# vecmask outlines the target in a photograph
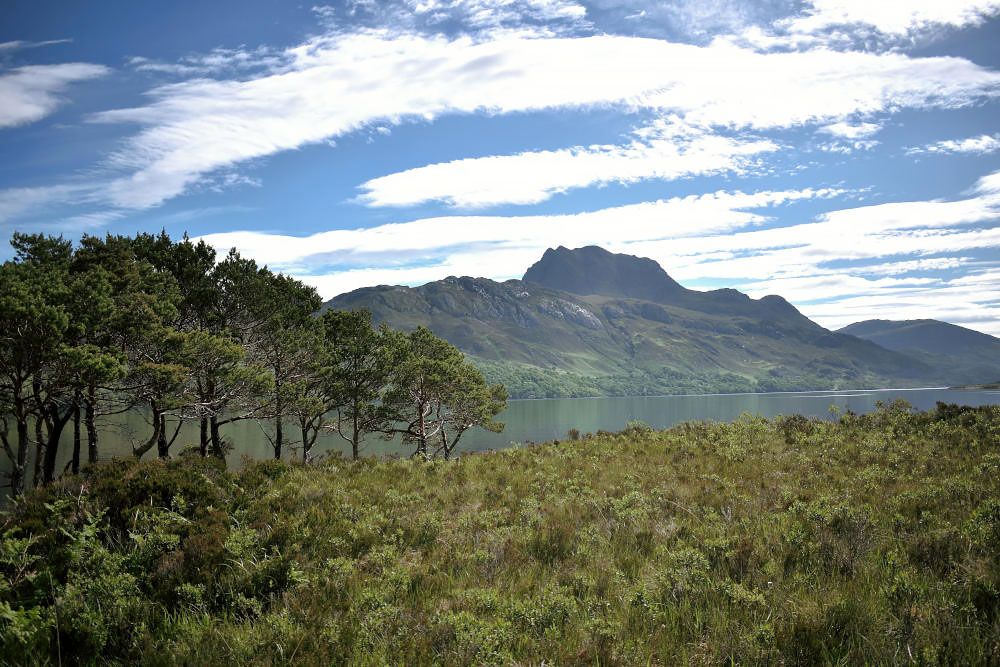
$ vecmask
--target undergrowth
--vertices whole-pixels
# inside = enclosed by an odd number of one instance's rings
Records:
[[[231,473],[215,461],[189,455],[167,462],[120,461],[93,467],[28,496],[0,519],[0,654],[6,664],[581,664],[1000,664],[1000,407],[946,407],[920,414],[897,402],[868,415],[845,414],[833,421],[788,417],[769,420],[746,415],[731,423],[688,423],[661,432],[634,422],[622,433],[578,434],[568,441],[468,456],[449,462],[333,459],[308,467],[261,461]]]

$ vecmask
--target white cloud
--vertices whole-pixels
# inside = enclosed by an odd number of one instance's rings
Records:
[[[92,184],[63,184],[48,186],[12,188],[0,190],[0,223],[17,222],[22,218],[55,208],[75,200],[87,199],[93,196],[96,186]]]
[[[506,260],[514,252],[525,262],[551,245],[581,246],[596,243],[611,247],[622,247],[640,240],[695,237],[710,233],[720,234],[766,222],[768,218],[754,210],[777,206],[804,199],[828,198],[844,193],[840,189],[806,190],[752,192],[720,192],[624,206],[571,215],[503,217],[467,216],[442,217],[349,230],[336,230],[300,237],[254,232],[230,232],[208,235],[202,238],[223,251],[235,246],[248,256],[283,270],[293,266],[307,272],[331,264],[351,265],[384,264],[376,269],[352,269],[321,278],[314,275],[310,277],[328,296],[369,284],[373,277],[393,275],[398,282],[412,283],[430,275],[443,278],[445,266],[466,266],[470,272],[491,277],[510,277],[528,265]],[[412,267],[413,262],[425,264],[429,258],[431,266]]]
[[[1000,304],[987,283],[959,284],[954,281],[982,272],[982,262],[969,259],[976,252],[1000,246],[1000,187],[990,191],[996,173],[980,181],[979,193],[961,200],[893,202],[829,211],[808,222],[780,227],[760,227],[768,219],[761,209],[846,194],[842,191],[720,192],[568,215],[507,217],[463,216],[435,218],[354,230],[338,230],[300,237],[254,232],[233,232],[203,237],[222,251],[234,246],[255,260],[290,271],[318,288],[325,297],[371,284],[415,284],[457,273],[503,279],[517,276],[547,248],[559,244],[574,247],[593,244],[658,260],[674,278],[687,282],[707,281],[727,283],[757,296],[778,292],[830,326],[859,313],[858,299],[875,298],[883,317],[907,317],[919,302],[925,305],[922,316],[968,323],[1000,320]],[[893,308],[890,303],[896,294],[908,294],[905,307]],[[942,279],[940,271],[958,271],[960,278]],[[951,305],[934,290],[951,295]]]
[[[558,34],[592,27],[587,20],[587,9],[582,3],[571,0],[349,0],[340,8],[327,5],[311,7],[323,27],[334,30],[348,26],[355,30],[363,27],[388,28],[395,32],[438,32],[480,34],[504,28],[527,29],[540,34]]]
[[[961,28],[982,23],[986,17],[1000,13],[1000,0],[808,0],[811,7],[802,15],[779,22],[791,32],[804,33],[813,33],[836,26],[862,24],[870,26],[883,34],[901,36],[939,26]]]
[[[33,65],[0,72],[0,98],[3,102],[0,106],[0,128],[22,125],[37,121],[52,113],[62,102],[60,95],[71,84],[105,75],[111,70],[99,65],[83,63],[66,63],[54,65]]]
[[[35,41],[17,40],[4,42],[0,43],[0,52],[9,52],[27,49],[37,48],[46,46],[70,43],[72,39],[54,39],[56,40]]]
[[[186,55],[176,61],[168,62],[137,56],[129,58],[126,64],[137,71],[157,73],[178,76],[228,75],[267,71],[287,64],[287,55],[281,51],[264,46],[251,49],[246,47],[232,48],[217,48],[207,53]]]
[[[924,272],[931,271],[941,271],[957,268],[974,263],[970,257],[941,257],[903,261],[888,262],[883,264],[865,265],[859,270],[866,275],[898,275],[920,271]]]
[[[1000,196],[1000,171],[996,171],[979,179],[974,187],[974,191],[983,195],[989,195]]]
[[[581,246],[595,243],[613,248],[626,248],[654,258],[685,279],[768,280],[815,270],[815,266],[843,260],[861,260],[910,255],[956,253],[973,248],[988,248],[1000,242],[1000,228],[973,226],[1000,218],[1000,197],[990,193],[955,201],[919,201],[879,204],[826,212],[814,221],[782,227],[752,228],[768,220],[754,210],[806,199],[825,198],[845,194],[835,189],[747,193],[713,193],[568,215],[506,217],[460,216],[427,219],[352,230],[338,230],[300,237],[253,232],[229,232],[204,237],[217,248],[237,247],[255,259],[278,267],[363,263],[381,255],[394,258],[385,268],[398,272],[400,282],[414,282],[407,277],[409,257],[443,257],[467,248],[471,266],[481,265],[478,257],[482,248],[526,248],[535,253],[555,245]],[[508,277],[523,266],[507,267],[498,273],[482,273],[489,277]],[[879,261],[873,271],[881,271],[885,264]],[[358,282],[344,289],[364,286]]]
[[[957,107],[1000,92],[1000,75],[957,57],[911,58],[901,54],[844,53],[825,50],[764,54],[721,44],[701,47],[658,40],[604,35],[586,38],[528,38],[519,33],[492,33],[488,40],[364,32],[320,37],[287,52],[288,65],[271,74],[242,80],[193,80],[155,89],[149,105],[97,114],[95,121],[140,123],[143,127],[108,163],[127,172],[108,189],[108,198],[116,207],[139,208],[153,206],[181,193],[207,173],[248,160],[334,138],[371,124],[397,123],[410,118],[431,118],[448,113],[496,113],[612,105],[680,116],[684,121],[703,127],[766,129],[833,121],[907,107]]]
[[[864,151],[871,150],[881,143],[876,140],[856,140],[854,141],[837,141],[821,143],[817,145],[818,149],[825,152],[846,155],[852,154],[857,151]]]
[[[883,49],[908,45],[940,35],[943,30],[956,30],[980,25],[1000,13],[1000,0],[803,0],[797,12],[772,20],[749,23],[716,38],[762,50],[797,50],[821,45],[841,49]]]
[[[534,204],[573,188],[614,183],[628,184],[647,179],[670,180],[697,175],[706,175],[730,171],[740,173],[751,165],[753,157],[778,150],[779,146],[772,141],[758,139],[742,140],[661,122],[641,129],[638,138],[625,145],[598,145],[548,151],[523,152],[518,154],[465,159],[429,165],[372,179],[359,186],[365,191],[359,199],[373,206],[407,206],[429,201],[439,201],[455,207],[478,208],[501,204]]]
[[[673,28],[688,36],[702,38],[722,33],[731,33],[751,23],[759,10],[753,3],[737,0],[675,0],[675,2],[654,4],[645,3],[652,14],[652,20],[664,20]]]
[[[849,139],[860,139],[869,137],[881,130],[881,125],[875,123],[863,122],[853,124],[846,122],[837,122],[820,128],[821,131],[834,136]]]
[[[924,146],[914,147],[907,150],[907,154],[921,154],[925,153],[948,154],[956,153],[977,154],[986,154],[1000,151],[1000,134],[990,135],[985,134],[975,137],[970,137],[958,140],[945,140],[932,143]]]
[[[106,205],[106,183],[98,180],[78,181],[54,185],[0,189],[0,225],[6,225],[19,230],[30,230],[79,232],[90,230],[109,222],[123,218],[129,211],[111,208]],[[217,172],[197,183],[199,189],[216,193],[242,187],[262,187],[262,182],[258,179],[234,172]],[[199,209],[208,211],[224,210],[225,206]],[[180,221],[166,216],[165,220]],[[240,207],[228,207],[230,211]]]
[[[426,16],[438,22],[449,20],[458,20],[476,27],[492,27],[531,19],[542,22],[564,20],[576,21],[585,18],[586,8],[581,4],[572,0],[406,0],[405,4],[416,14]]]
[[[849,293],[848,297],[802,307],[803,312],[829,328],[836,329],[854,322],[872,319],[914,319],[933,318],[958,324],[1000,337],[1000,309],[996,302],[996,296],[1000,291],[1000,271],[993,267],[987,270],[972,272],[954,279],[937,281],[927,284],[900,285],[896,287],[880,286],[873,283],[855,283],[840,294]],[[804,283],[800,286],[808,291],[810,286]],[[840,289],[841,285],[834,284],[834,289]]]

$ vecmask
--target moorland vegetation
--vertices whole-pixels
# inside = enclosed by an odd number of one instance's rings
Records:
[[[7,664],[623,664],[998,664],[1000,652],[1000,406],[969,408],[946,405],[922,413],[896,402],[865,415],[847,413],[830,420],[744,416],[732,423],[687,423],[659,432],[637,422],[619,433],[569,434],[565,441],[443,460],[329,457],[312,465],[274,461],[250,462],[238,472],[194,451],[170,460],[122,460],[87,467],[25,496],[0,518],[0,653]]]

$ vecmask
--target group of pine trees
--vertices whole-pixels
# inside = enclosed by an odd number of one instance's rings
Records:
[[[12,496],[22,493],[29,479],[39,486],[51,482],[58,473],[60,443],[73,448],[66,468],[76,473],[84,460],[94,464],[100,457],[98,421],[134,409],[149,418],[149,432],[131,445],[136,457],[155,449],[157,456],[168,458],[185,421],[199,424],[201,455],[223,457],[233,445],[224,438],[224,426],[237,420],[259,420],[277,458],[294,446],[306,462],[321,433],[334,434],[349,443],[353,457],[359,456],[366,434],[397,436],[418,457],[451,456],[464,433],[475,425],[499,432],[503,425],[493,419],[505,407],[507,395],[502,385],[487,385],[481,373],[454,347],[422,327],[408,333],[374,325],[368,311],[329,311],[317,316],[322,301],[313,288],[242,257],[234,250],[220,261],[206,243],[160,235],[85,237],[76,245],[60,237],[14,234],[15,257],[0,266],[0,442],[10,463],[9,482]]]

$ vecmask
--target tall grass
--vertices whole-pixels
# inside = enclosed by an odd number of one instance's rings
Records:
[[[0,606],[3,657],[11,664],[74,662],[173,664],[800,664],[1000,664],[1000,407],[960,409],[950,405],[922,414],[896,403],[867,416],[846,415],[835,421],[745,416],[730,424],[689,423],[661,432],[633,423],[624,431],[440,462],[332,459],[310,468],[267,462],[233,474],[198,458],[101,466],[29,497],[4,518]]]

